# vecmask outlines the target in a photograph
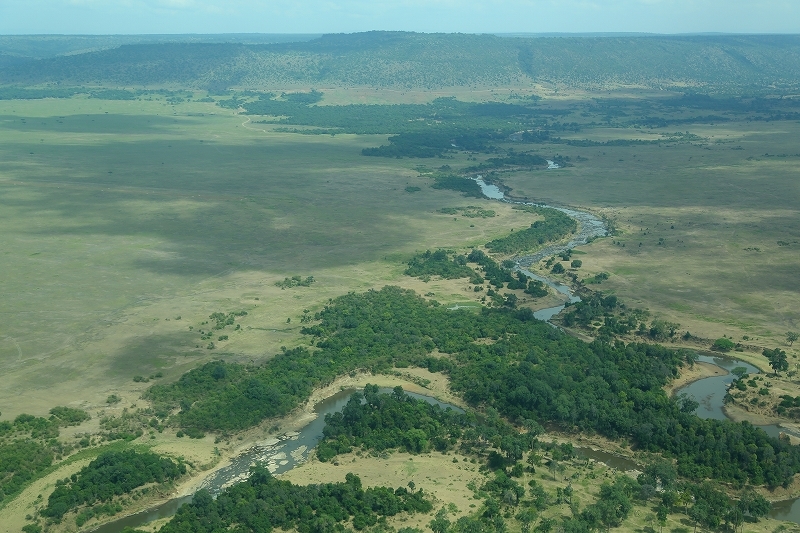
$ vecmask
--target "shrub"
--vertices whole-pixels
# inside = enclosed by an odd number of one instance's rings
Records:
[[[722,352],[728,352],[732,350],[735,346],[735,345],[732,341],[728,339],[723,337],[716,340],[713,344],[711,348],[712,350]]]

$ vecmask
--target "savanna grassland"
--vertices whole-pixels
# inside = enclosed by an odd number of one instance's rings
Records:
[[[442,81],[420,66],[401,84],[402,71],[381,70],[357,54],[322,59],[338,63],[317,79],[283,78],[271,65],[281,50],[220,47],[212,59],[225,65],[230,54],[234,82],[172,70],[189,48],[170,46],[165,62],[140,83],[127,83],[141,75],[138,52],[131,47],[60,60],[20,64],[9,71],[20,82],[52,83],[55,78],[89,85],[83,65],[123,64],[101,87],[8,89],[0,101],[0,435],[6,448],[30,438],[51,451],[53,464],[39,464],[25,481],[14,485],[15,497],[0,497],[2,532],[43,524],[49,532],[76,531],[75,516],[47,507],[48,494],[90,475],[96,458],[130,449],[174,458],[180,474],[154,478],[109,500],[120,507],[107,515],[141,508],[175,495],[191,493],[205,474],[242,449],[277,432],[301,428],[312,416],[314,403],[341,388],[375,383],[429,392],[497,422],[502,431],[582,443],[658,465],[656,447],[696,484],[706,477],[731,496],[753,485],[769,499],[797,496],[795,451],[748,429],[744,438],[761,454],[773,448],[767,482],[761,468],[748,463],[745,475],[707,465],[734,463],[690,456],[713,474],[687,467],[686,450],[644,440],[642,424],[668,424],[633,409],[632,396],[723,440],[737,431],[704,426],[687,413],[691,404],[665,397],[671,380],[703,377],[706,367],[691,368],[691,350],[709,350],[715,338],[729,338],[736,353],[765,369],[762,350],[780,348],[795,371],[799,345],[787,342],[786,333],[800,329],[800,103],[792,82],[759,87],[760,78],[747,69],[747,88],[734,87],[735,76],[697,95],[707,81],[582,81],[577,69],[551,79],[541,72],[541,50],[481,36],[482,62],[500,58],[482,79],[460,82],[471,70],[451,69]],[[296,483],[342,482],[348,468],[362,476],[365,487],[414,481],[447,510],[455,525],[444,533],[496,529],[483,519],[503,515],[510,531],[528,533],[534,521],[516,515],[517,497],[481,488],[496,472],[513,472],[520,485],[545,487],[550,503],[539,511],[538,528],[621,527],[625,531],[688,531],[703,520],[689,513],[687,495],[698,487],[677,490],[684,500],[667,503],[670,513],[659,527],[655,478],[642,481],[642,496],[616,525],[591,513],[603,481],[615,482],[615,471],[540,443],[510,454],[506,440],[489,432],[476,452],[455,451],[468,437],[453,436],[443,455],[423,446],[416,453],[372,453],[366,447],[342,452],[337,465],[315,459],[284,477]],[[586,299],[615,297],[643,323],[617,338],[632,345],[628,352],[601,335],[601,321],[567,329],[583,341],[601,336],[591,346],[545,328],[533,335],[529,311],[560,304],[561,297],[498,286],[470,252],[547,218],[474,193],[475,183],[465,178],[481,175],[514,199],[578,208],[604,218],[609,235],[581,247],[570,259],[552,256],[532,266],[533,271],[571,285]],[[794,422],[795,373],[772,378],[759,416]],[[566,393],[539,378],[515,389],[516,367],[555,364],[568,381],[594,372],[592,382]],[[445,250],[446,267],[466,269],[467,275],[411,277],[406,270],[425,250]],[[427,301],[391,291],[376,316],[353,318],[366,308],[342,303],[390,284],[412,290]],[[594,402],[579,405],[569,397],[603,382],[612,422],[586,414]],[[256,403],[280,406],[254,422],[236,420],[236,393]],[[378,40],[387,66],[414,36],[367,35]],[[427,528],[434,514],[400,515],[387,526]],[[603,372],[593,366],[636,356],[641,370],[630,374],[624,363]],[[291,57],[316,55],[319,43],[287,45]],[[429,301],[472,308],[453,320]],[[249,54],[261,54],[252,78],[237,78]],[[488,260],[509,276],[501,261],[533,251],[519,248]],[[652,320],[670,324],[674,332],[660,337],[647,333]],[[775,531],[776,521],[747,521],[745,531]],[[547,406],[522,407],[522,398],[539,391]],[[428,55],[445,37],[421,39]],[[718,530],[742,525],[731,513]],[[87,528],[110,518],[86,514]],[[505,463],[491,465],[492,453],[507,455]],[[660,351],[644,342],[690,351]],[[454,523],[459,516],[484,523]],[[513,344],[530,333],[530,345]],[[269,374],[279,367],[286,382]]]
[[[263,125],[243,126],[245,119],[211,104],[198,103],[170,106],[162,102],[120,102],[76,99],[64,101],[2,102],[3,116],[4,317],[3,374],[11,378],[3,389],[4,413],[11,415],[37,407],[46,411],[54,394],[67,403],[102,404],[109,393],[130,387],[130,378],[162,371],[174,376],[206,359],[226,354],[246,359],[262,357],[296,341],[302,309],[315,310],[331,296],[381,285],[397,279],[408,256],[424,248],[477,246],[535,218],[503,206],[491,205],[500,216],[480,219],[447,216],[437,212],[440,208],[490,202],[441,190],[434,195],[408,162],[362,157],[359,150],[382,141],[374,136],[306,136],[272,132]],[[191,332],[213,312],[249,311],[245,328],[213,351],[197,348],[199,334]],[[273,284],[290,275],[315,276],[313,287],[282,290]],[[408,184],[424,187],[426,192],[406,192]]]
[[[712,339],[727,335],[749,345],[745,336],[772,345],[784,345],[784,334],[798,327],[796,294],[798,280],[797,245],[800,228],[795,207],[798,197],[798,152],[794,139],[798,132],[798,121],[753,122],[745,116],[731,122],[692,125],[679,128],[696,137],[692,141],[628,146],[564,147],[564,152],[582,160],[556,173],[517,173],[504,178],[515,194],[555,202],[591,206],[604,214],[617,227],[616,235],[584,247],[583,268],[588,272],[608,271],[612,275],[603,286],[631,304],[647,308],[696,335]],[[602,128],[581,137],[601,142],[617,139],[656,140],[676,132],[677,127],[651,128],[634,126],[623,128]]]

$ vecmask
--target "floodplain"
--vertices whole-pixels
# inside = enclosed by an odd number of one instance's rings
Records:
[[[283,349],[306,345],[300,331],[306,319],[343,294],[398,284],[445,304],[479,305],[480,296],[466,280],[416,279],[402,273],[414,253],[443,248],[463,253],[531,225],[538,217],[503,203],[433,188],[429,170],[443,168],[469,177],[486,171],[474,169],[497,153],[522,152],[567,163],[557,170],[512,167],[491,177],[510,197],[587,210],[605,219],[613,233],[580,248],[582,265],[561,278],[540,264],[541,273],[572,284],[606,271],[610,277],[594,288],[675,324],[690,338],[669,340],[675,345],[704,349],[723,334],[741,345],[738,355],[766,368],[760,349],[782,347],[794,366],[798,347],[785,345],[785,332],[798,329],[797,291],[800,268],[800,168],[795,140],[800,132],[799,120],[763,121],[737,109],[725,122],[696,120],[704,111],[675,113],[686,124],[656,127],[631,124],[662,97],[621,92],[613,103],[617,118],[597,124],[609,111],[591,97],[545,94],[541,107],[562,110],[561,123],[575,122],[577,132],[560,131],[558,142],[498,142],[495,154],[455,149],[437,158],[365,157],[361,150],[387,144],[387,134],[293,134],[273,117],[251,116],[207,102],[168,103],[164,98],[119,101],[84,98],[0,101],[0,260],[3,327],[0,342],[0,410],[5,420],[26,412],[41,416],[58,404],[87,410],[94,418],[79,429],[87,434],[97,419],[146,405],[140,396],[153,383],[170,382],[211,359],[260,364]],[[250,434],[193,440],[190,449],[169,429],[142,439],[173,454],[183,452],[201,465],[238,448],[269,433],[265,426]],[[503,91],[362,93],[331,90],[321,104],[380,103],[423,103],[443,95],[478,101],[508,98]],[[386,462],[354,454],[343,459],[364,470],[365,483],[380,483],[388,466],[392,482],[407,483],[412,457],[398,453]],[[451,461],[442,482],[464,485],[471,463],[430,456],[415,458],[426,469]],[[342,468],[313,462],[289,474],[295,480],[331,482]],[[39,504],[33,494],[86,463],[76,461],[22,493],[26,513]],[[212,313],[244,312],[233,331],[207,332]],[[438,504],[456,503],[461,514],[472,495],[465,489],[448,499],[440,486]],[[645,532],[654,522],[646,511],[641,510],[623,528]],[[493,212],[493,216],[469,217],[441,210],[470,206]],[[534,308],[554,306],[559,300],[553,295],[520,303]],[[308,286],[279,285],[291,276],[314,277]],[[585,479],[578,495],[587,499],[597,486]],[[776,523],[764,520],[752,531],[772,531]],[[555,487],[541,468],[538,476],[549,491]],[[690,524],[670,519],[673,532]],[[589,467],[577,461],[568,468],[584,472]],[[16,514],[11,522],[18,528],[27,523]],[[599,466],[600,482],[612,475]]]

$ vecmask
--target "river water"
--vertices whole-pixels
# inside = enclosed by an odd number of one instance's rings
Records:
[[[217,495],[228,486],[246,479],[250,467],[258,463],[265,464],[273,474],[280,474],[306,461],[310,452],[322,437],[325,415],[343,409],[354,390],[345,390],[315,405],[317,417],[298,432],[286,434],[258,443],[206,478],[199,487]],[[542,282],[563,296],[566,304],[581,301],[573,295],[569,287],[531,272],[528,268],[542,259],[586,243],[592,238],[608,235],[603,222],[592,214],[565,208],[507,200],[502,190],[494,185],[486,184],[479,175],[476,181],[486,197],[504,202],[554,208],[578,220],[579,229],[569,242],[548,246],[534,254],[516,257],[517,268],[527,276]],[[724,357],[700,356],[698,360],[719,366],[729,372],[694,382],[678,390],[676,394],[684,393],[698,401],[697,415],[706,418],[726,419],[722,402],[728,387],[735,377],[729,371],[738,366],[744,366],[750,374],[759,373],[758,369],[744,362]],[[180,506],[191,501],[192,495],[171,500],[154,508],[122,518],[94,529],[91,533],[119,533],[125,527],[138,527],[158,519],[174,515]],[[577,455],[590,458],[622,471],[638,470],[642,467],[634,461],[598,450],[576,447]],[[800,498],[773,503],[770,518],[800,523]],[[565,307],[562,305],[536,311],[534,315],[538,320],[548,321]],[[406,392],[410,396],[462,412],[459,408],[446,404],[427,396]],[[783,430],[776,426],[761,426],[769,435],[776,436]],[[391,389],[380,389],[385,393]]]
[[[528,277],[542,282],[563,296],[565,303],[574,303],[580,301],[579,297],[573,295],[569,287],[533,273],[528,269],[543,258],[559,254],[565,251],[587,243],[594,238],[608,235],[603,221],[590,213],[571,209],[540,204],[507,200],[502,190],[495,185],[486,183],[479,174],[475,179],[482,192],[487,198],[519,205],[528,205],[555,209],[568,215],[578,222],[578,230],[568,242],[549,245],[532,254],[515,257],[516,268]],[[534,318],[547,322],[564,309],[564,304],[558,306],[542,309],[534,312]]]
[[[227,465],[215,471],[204,479],[197,489],[205,489],[215,496],[231,485],[245,480],[248,476],[250,467],[261,463],[274,474],[283,473],[306,461],[310,452],[322,438],[326,414],[337,412],[344,408],[355,389],[348,389],[339,392],[315,405],[316,418],[298,432],[287,433],[256,444],[235,458]],[[135,528],[156,520],[174,515],[180,506],[191,501],[192,495],[173,499],[153,508],[115,520],[91,530],[92,533],[118,533],[126,527]],[[432,397],[406,391],[406,395],[464,413],[462,409],[439,401]],[[385,393],[392,392],[390,388],[381,388],[380,392]]]
[[[726,372],[722,372],[718,375],[704,378],[689,384],[675,391],[676,395],[685,394],[700,403],[696,413],[700,418],[711,418],[721,420],[729,419],[723,409],[724,405],[723,401],[728,388],[735,379],[735,375],[730,373],[735,367],[745,367],[750,375],[760,373],[759,369],[743,361],[728,357],[701,355],[698,360],[718,366]],[[800,523],[800,498],[773,502],[769,517],[775,519]],[[771,436],[778,438],[781,432],[790,433],[790,431],[777,425],[763,425],[759,427]]]

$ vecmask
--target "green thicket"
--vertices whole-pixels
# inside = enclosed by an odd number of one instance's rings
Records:
[[[34,89],[14,87],[0,87],[0,100],[34,100],[48,98],[70,98],[78,94],[88,92],[84,89],[76,88],[46,88]]]
[[[428,251],[414,256],[408,263],[408,267],[403,274],[427,280],[432,276],[439,276],[446,279],[470,278],[469,282],[478,286],[488,280],[491,285],[497,288],[522,289],[534,296],[546,296],[547,292],[540,281],[530,281],[523,273],[517,272],[515,276],[511,270],[516,265],[511,261],[505,261],[502,266],[480,250],[473,249],[468,256],[458,255],[451,257],[454,253],[446,250]],[[481,274],[469,266],[467,262],[476,264]]]
[[[428,104],[421,104],[314,106],[301,99],[277,99],[272,95],[262,95],[258,99],[249,101],[236,97],[218,102],[220,106],[232,108],[242,107],[250,114],[276,116],[279,124],[310,127],[302,133],[314,133],[395,134],[388,138],[388,144],[362,150],[363,156],[438,158],[451,151],[492,152],[497,150],[493,143],[507,140],[508,136],[519,129],[550,127],[548,117],[562,112],[500,102],[476,103],[461,102],[453,98],[439,98]],[[506,158],[510,163],[531,166],[544,163],[542,157],[525,154],[511,154]],[[493,168],[506,164],[498,160],[489,164]]]
[[[298,287],[308,287],[315,282],[314,276],[307,276],[305,279],[298,275],[293,276],[284,278],[284,280],[277,282],[275,282],[275,286],[279,287],[282,289]]]
[[[530,420],[525,422],[528,432],[522,433],[498,418],[477,416],[474,412],[460,413],[408,397],[399,386],[390,394],[380,393],[377,386],[369,385],[361,392],[353,394],[342,412],[327,415],[323,441],[317,447],[318,458],[326,461],[357,446],[374,451],[397,449],[414,454],[434,449],[444,452],[458,445],[460,452],[480,458],[495,474],[475,491],[475,496],[485,499],[483,507],[470,523],[479,530],[495,531],[502,521],[498,517],[510,518],[512,510],[521,509],[515,516],[523,531],[527,531],[540,512],[555,504],[572,503],[573,486],[557,487],[555,495],[546,491],[536,480],[530,480],[528,490],[518,481],[525,471],[535,472],[535,465],[545,465],[555,474],[561,463],[576,458],[572,445],[541,442],[536,438],[542,428]],[[596,500],[580,511],[575,506],[572,517],[563,519],[561,525],[564,531],[595,531],[619,526],[628,516],[635,502],[643,504],[656,500],[662,516],[682,510],[697,524],[714,530],[723,524],[739,527],[746,517],[752,521],[767,515],[770,505],[765,499],[750,489],[743,490],[735,501],[711,483],[679,480],[672,462],[660,460],[646,465],[636,480],[624,475],[602,484]],[[434,532],[460,532],[459,525],[449,523],[444,513],[438,513],[430,525]],[[527,455],[527,469],[521,462]]]
[[[274,529],[291,530],[301,533],[345,531],[343,523],[352,518],[352,525],[357,531],[375,525],[381,517],[394,516],[401,513],[428,513],[433,508],[422,490],[414,492],[402,487],[394,490],[384,487],[363,489],[359,477],[348,472],[345,482],[302,486],[275,479],[264,467],[255,467],[248,480],[228,488],[215,501],[205,489],[196,493],[192,502],[181,507],[173,519],[161,528],[160,533],[215,533],[225,531],[254,531],[268,533]]]
[[[13,440],[7,440],[0,444],[0,503],[17,495],[27,483],[34,479],[43,471],[52,464],[54,457],[54,452],[51,447],[37,440],[29,439],[17,439]]]
[[[525,167],[530,168],[540,166],[547,166],[547,160],[539,155],[522,152],[516,152],[511,148],[506,156],[489,158],[484,162],[477,166],[464,169],[471,172],[489,169],[495,169],[505,167]]]
[[[78,425],[83,422],[89,420],[91,417],[86,411],[81,409],[62,406],[57,406],[49,410],[51,416],[49,420],[63,426],[71,426]]]
[[[482,271],[483,276],[488,279],[489,283],[497,288],[502,288],[507,284],[509,289],[525,288],[527,279],[520,273],[516,279],[512,274],[508,268],[504,268],[490,257],[480,250],[473,249],[467,257],[468,261],[479,265]],[[524,281],[519,276],[524,277]]]
[[[577,223],[574,219],[556,209],[541,207],[525,206],[525,209],[543,216],[544,220],[534,222],[530,227],[519,231],[515,231],[505,237],[493,240],[486,244],[487,249],[494,253],[511,254],[532,250],[548,242],[556,241],[576,231]]]
[[[160,483],[177,479],[186,472],[186,466],[181,462],[177,462],[150,452],[137,452],[133,450],[104,452],[72,477],[57,481],[55,489],[48,499],[47,506],[41,510],[41,515],[59,521],[66,514],[83,506],[90,507],[99,502],[107,503],[119,496],[129,493],[134,489],[149,483]]]
[[[464,150],[472,152],[483,152],[494,151],[495,147],[488,143],[492,141],[504,141],[510,131],[505,129],[498,131],[490,129],[479,129],[468,131],[454,128],[449,131],[421,132],[407,132],[392,136],[388,138],[389,144],[373,148],[366,148],[362,150],[362,155],[400,158],[405,157],[425,158],[442,156],[447,152],[458,150]]]
[[[17,495],[31,480],[35,479],[59,457],[70,449],[57,440],[59,433],[59,427],[77,425],[90,418],[85,410],[61,406],[50,409],[50,417],[46,418],[21,413],[12,421],[0,421],[0,503]]]
[[[414,256],[408,261],[408,267],[404,272],[405,275],[416,277],[423,277],[438,276],[445,279],[455,279],[468,277],[476,279],[477,275],[474,270],[467,266],[467,258],[463,255],[457,255],[451,259],[452,252],[441,249],[434,252],[428,251]],[[483,280],[475,282],[480,284]]]
[[[680,474],[693,479],[714,478],[735,482],[774,486],[788,483],[800,467],[799,449],[769,436],[750,424],[697,418],[690,403],[670,399],[661,388],[679,373],[679,367],[693,355],[651,344],[594,342],[589,344],[561,333],[544,323],[534,319],[531,310],[483,309],[481,313],[449,311],[408,291],[389,286],[381,290],[339,297],[315,316],[319,323],[303,329],[316,342],[317,350],[301,348],[286,351],[260,367],[212,362],[186,374],[175,384],[153,386],[147,395],[156,402],[183,407],[175,423],[214,431],[249,427],[269,416],[282,415],[309,396],[312,388],[358,368],[377,370],[414,365],[449,373],[452,388],[472,405],[491,407],[511,421],[527,419],[556,424],[566,430],[596,432],[613,439],[626,438],[642,449],[676,458]],[[429,355],[434,348],[450,357],[439,358]],[[484,338],[492,343],[475,343]]]
[[[332,128],[342,133],[367,134],[383,134],[392,133],[399,136],[397,142],[401,145],[427,144],[449,150],[454,143],[460,150],[477,148],[484,145],[488,140],[499,138],[493,131],[514,131],[509,122],[529,123],[534,116],[551,116],[564,111],[544,110],[526,106],[499,102],[477,103],[463,102],[451,97],[443,97],[426,104],[355,104],[331,106],[316,106],[294,99],[276,99],[269,93],[251,101],[237,100],[237,106],[245,107],[247,114],[277,116],[280,124],[325,128],[328,133]],[[403,137],[410,134],[433,135],[429,137]]]
[[[442,208],[438,211],[443,214],[455,215],[460,213],[462,217],[473,218],[491,218],[496,216],[496,212],[493,210],[489,210],[474,206]]]
[[[485,460],[490,469],[513,468],[529,450],[548,450],[560,458],[573,457],[572,445],[539,442],[537,437],[545,430],[533,420],[524,420],[524,433],[492,411],[482,414],[471,410],[460,412],[408,396],[397,386],[391,394],[379,393],[376,385],[365,386],[364,393],[355,393],[346,407],[348,412],[335,413],[326,418],[324,433],[322,457],[328,458],[348,451],[346,447],[359,446],[369,450],[382,451],[395,448],[414,454],[432,450],[443,452],[457,448],[460,453]]]
[[[398,449],[414,454],[435,450],[442,452],[452,449],[460,442],[460,449],[466,453],[474,453],[478,450],[485,450],[488,442],[497,441],[497,447],[506,455],[489,458],[498,465],[512,464],[522,457],[523,452],[530,450],[541,428],[535,423],[528,433],[521,433],[498,417],[478,417],[473,413],[463,413],[408,396],[401,387],[396,387],[391,394],[381,394],[377,385],[367,385],[362,392],[354,393],[342,411],[326,415],[323,433],[324,437],[317,447],[316,452],[321,461],[327,461],[339,454],[351,451],[351,446],[380,451]]]
[[[443,189],[452,190],[460,192],[467,197],[483,198],[482,190],[476,181],[471,179],[455,175],[437,175],[433,176],[434,182],[431,186],[435,189]]]
[[[530,280],[525,288],[524,292],[536,298],[547,296],[548,292],[546,286],[542,281],[536,280]]]

